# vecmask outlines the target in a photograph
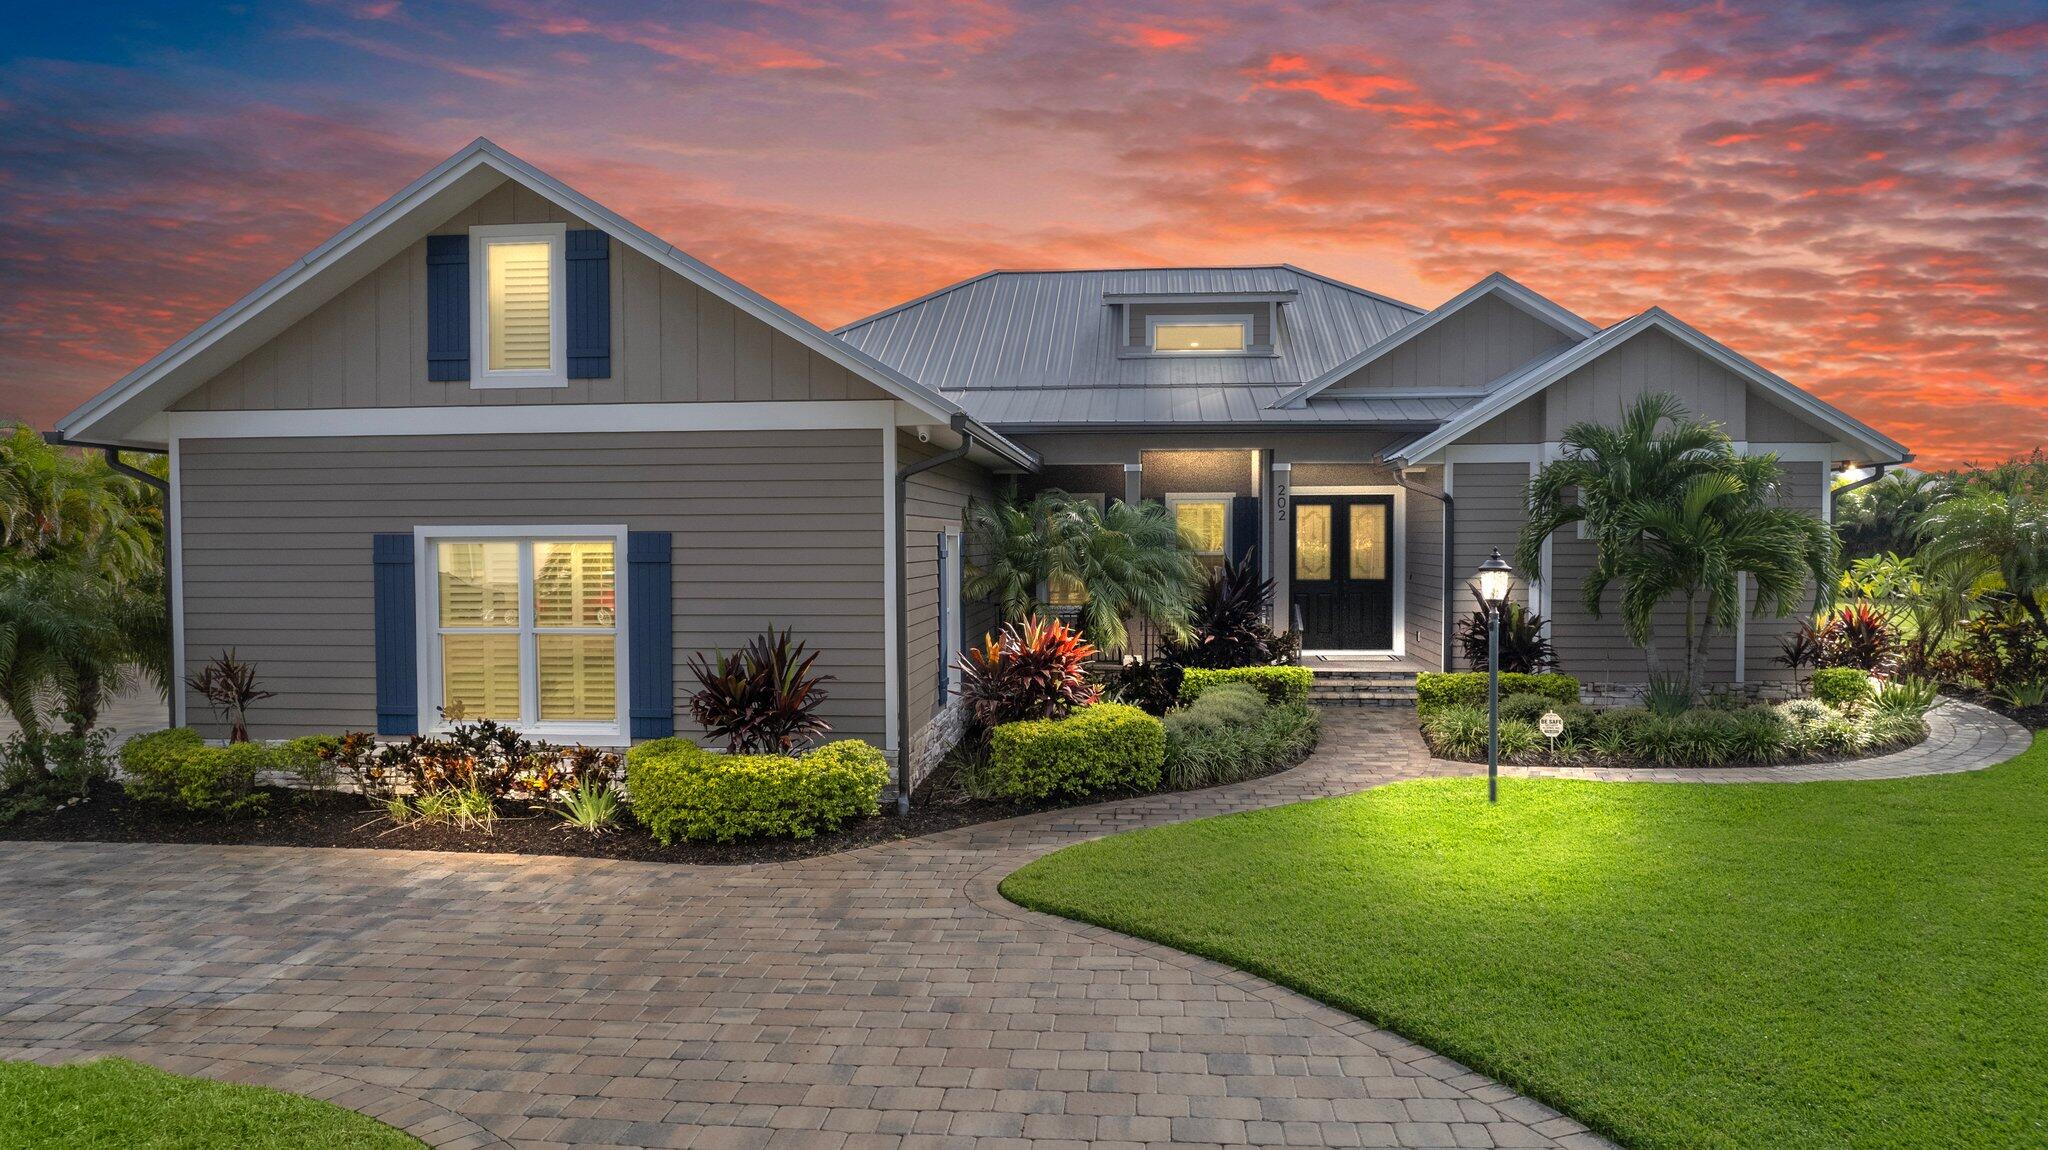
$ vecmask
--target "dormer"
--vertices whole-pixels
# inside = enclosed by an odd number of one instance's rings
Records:
[[[1119,333],[1118,352],[1119,358],[1276,357],[1283,305],[1293,301],[1299,293],[1292,289],[1277,290],[1218,292],[1105,291],[1102,299],[1111,312],[1113,330]]]

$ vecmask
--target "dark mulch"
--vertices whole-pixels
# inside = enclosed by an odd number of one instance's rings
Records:
[[[1990,695],[1973,689],[1943,686],[1942,693],[1961,698],[1995,712],[2014,721],[2030,731],[2048,730],[2048,705],[2023,708],[2014,707]]]
[[[805,840],[755,840],[728,844],[680,843],[665,848],[627,818],[618,829],[597,837],[566,826],[553,812],[505,809],[492,833],[439,826],[396,826],[354,794],[270,788],[268,810],[263,816],[229,820],[186,816],[129,800],[118,785],[96,786],[91,801],[45,815],[24,817],[0,827],[0,841],[20,840],[296,846],[561,855],[658,862],[731,865],[790,860],[862,848],[1041,810],[1028,804],[972,800],[915,803],[907,819],[886,815],[855,820],[837,831]]]

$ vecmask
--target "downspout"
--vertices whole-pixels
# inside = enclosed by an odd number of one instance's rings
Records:
[[[1400,467],[1392,467],[1395,482],[1404,489],[1437,500],[1443,507],[1442,556],[1441,560],[1443,587],[1442,614],[1443,618],[1442,651],[1443,671],[1454,671],[1453,650],[1454,620],[1453,594],[1457,583],[1453,566],[1455,528],[1454,499],[1448,492],[1433,490],[1415,483],[1407,478]]]
[[[44,441],[53,446],[69,446],[97,449],[103,452],[110,469],[153,488],[162,494],[164,502],[163,517],[165,537],[162,549],[164,609],[167,629],[171,623],[174,602],[171,551],[169,543],[171,489],[168,481],[126,463],[120,458],[121,447],[69,440],[59,430],[43,434]],[[179,684],[171,684],[166,688],[167,726],[177,727],[176,696]]]
[[[951,429],[962,438],[959,447],[898,469],[896,476],[894,518],[897,555],[897,576],[894,589],[897,634],[895,663],[898,698],[897,737],[898,754],[896,806],[898,817],[907,817],[910,810],[911,772],[908,596],[907,587],[907,506],[908,480],[918,474],[966,457],[974,443],[965,412],[955,414],[950,421]]]

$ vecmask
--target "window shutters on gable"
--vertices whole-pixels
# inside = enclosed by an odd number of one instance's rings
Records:
[[[573,379],[602,379],[611,377],[610,347],[609,238],[603,231],[570,229],[566,234],[567,377]]]
[[[417,606],[414,575],[414,538],[409,532],[373,535],[373,623],[378,735],[413,735],[419,733],[417,661]]]
[[[633,739],[665,738],[675,734],[673,679],[672,535],[666,532],[628,532],[628,598],[629,736]]]
[[[438,382],[470,380],[470,308],[469,237],[465,235],[431,235],[426,240],[427,280],[428,380]]]

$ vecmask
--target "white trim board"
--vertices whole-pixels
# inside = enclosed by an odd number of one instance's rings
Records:
[[[1381,650],[1344,651],[1348,655],[1382,655],[1405,656],[1407,572],[1406,568],[1407,542],[1407,489],[1397,485],[1337,485],[1325,486],[1292,487],[1289,492],[1289,555],[1292,562],[1293,517],[1301,497],[1361,495],[1391,495],[1393,500],[1393,521],[1390,527],[1390,543],[1393,552],[1392,577],[1393,647]],[[1294,582],[1290,572],[1288,609],[1290,613]]]
[[[166,545],[172,584],[170,611],[171,643],[171,682],[168,686],[173,701],[172,720],[178,726],[186,726],[186,698],[185,617],[186,573],[183,567],[181,454],[179,440],[173,436],[168,442],[168,489],[166,493],[168,516]]]
[[[881,502],[880,509],[883,528],[883,570],[880,588],[883,605],[884,644],[883,655],[885,685],[884,732],[882,741],[887,755],[907,755],[908,748],[897,747],[904,684],[898,678],[899,624],[897,586],[900,575],[902,543],[897,530],[896,502],[899,464],[897,431],[892,425],[882,430]]]
[[[470,389],[475,390],[526,388],[568,388],[567,366],[566,223],[479,225],[469,228]],[[543,370],[492,369],[489,365],[491,351],[488,258],[490,246],[515,243],[545,243],[548,247],[550,366]]]
[[[692,431],[756,431],[895,428],[904,417],[921,423],[914,411],[899,412],[897,403],[887,400],[814,400],[777,402],[642,403],[230,411],[181,411],[166,413],[166,423],[173,437],[195,439],[446,435],[457,434],[553,434],[575,432]]]

